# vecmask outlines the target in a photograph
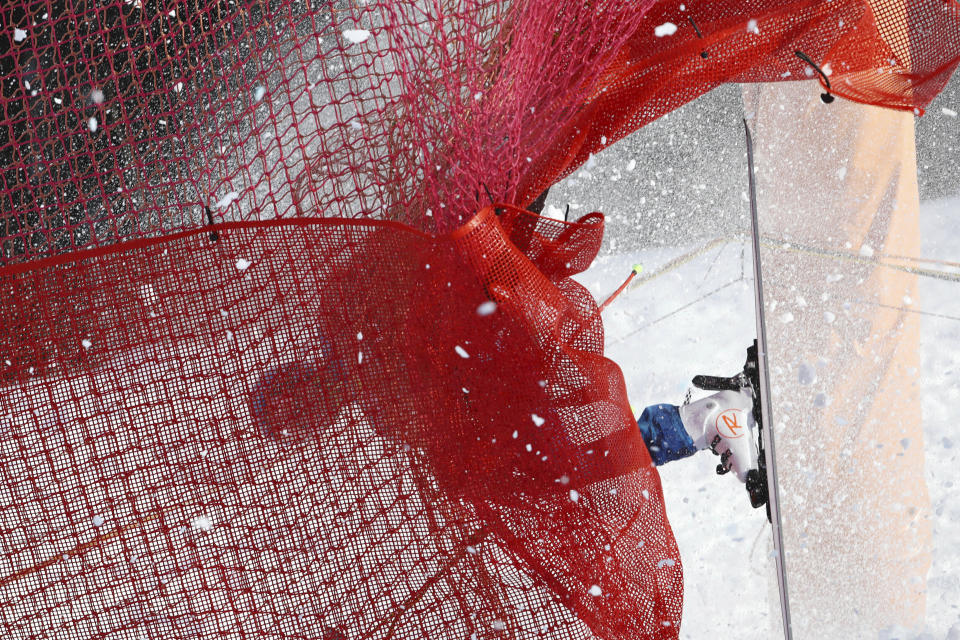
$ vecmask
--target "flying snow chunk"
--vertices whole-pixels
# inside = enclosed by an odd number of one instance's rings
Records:
[[[602,590],[600,586],[593,584],[588,591],[589,595],[596,597],[602,596]]]
[[[759,35],[759,31],[758,24],[756,19],[749,19],[747,26],[747,32],[752,33]]]
[[[955,118],[958,116],[958,112],[954,110],[947,107],[943,107],[942,106],[941,111],[944,115]]]
[[[90,94],[90,98],[93,102],[97,104],[101,104],[104,102],[105,96],[102,90],[98,89],[93,89]]]
[[[250,267],[252,263],[251,261],[241,258],[237,260],[235,267],[240,271],[243,271]]]
[[[92,342],[88,339],[82,339],[81,344],[85,350],[89,350],[92,346]]]
[[[859,254],[865,257],[871,257],[875,254],[873,248],[865,244],[860,247]]]
[[[631,159],[628,163],[626,169],[627,167],[627,171],[632,171],[636,169],[637,163],[635,159]]]
[[[666,558],[659,561],[657,565],[658,568],[662,568],[665,566],[673,566],[677,563],[672,558]]]
[[[654,31],[656,37],[663,37],[672,35],[676,33],[677,27],[674,23],[670,22],[666,22],[654,28],[656,29]]]
[[[530,415],[535,425],[538,427],[542,426],[545,422],[545,419],[535,413]]]
[[[571,489],[569,493],[570,499],[572,502],[576,503],[579,501],[580,495],[578,491],[574,489]]]
[[[15,27],[14,32],[14,41],[18,43],[26,39],[27,35],[28,35],[26,31]]]
[[[191,526],[195,529],[202,531],[208,531],[212,528],[213,524],[212,519],[208,516],[202,515],[197,517],[196,517],[191,520]]]
[[[264,96],[266,92],[266,88],[262,85],[258,85],[255,89],[254,94],[254,98],[255,102],[259,102]]]
[[[353,30],[345,30],[342,35],[349,41],[354,44],[362,43],[369,39],[371,34],[370,31],[362,29],[357,29]]]
[[[94,117],[90,117],[87,124],[88,128],[91,132],[96,132],[98,129],[98,120]]]
[[[101,516],[97,515],[92,517],[92,523],[94,527],[102,527],[105,522],[104,518]]]
[[[455,348],[456,353],[462,358],[466,359],[470,357],[469,353],[464,350],[460,345],[456,345]]]
[[[232,203],[235,200],[239,198],[239,193],[235,191],[231,191],[223,196],[214,206],[215,208],[223,210],[228,208]]]

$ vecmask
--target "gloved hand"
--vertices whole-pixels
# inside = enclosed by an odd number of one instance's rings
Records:
[[[746,482],[747,472],[758,467],[757,447],[754,435],[755,422],[752,414],[753,400],[749,390],[742,391],[721,391],[691,403],[679,407],[679,414],[684,427],[698,450],[708,448],[721,457],[721,463],[725,469],[734,471],[741,482]]]

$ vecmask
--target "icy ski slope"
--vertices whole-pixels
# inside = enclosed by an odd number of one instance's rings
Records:
[[[726,241],[626,292],[604,312],[607,354],[622,367],[635,409],[659,402],[680,403],[697,373],[731,375],[742,366],[746,347],[755,335],[750,249],[741,241]],[[713,470],[718,459],[705,453],[661,467],[668,514],[679,544],[685,572],[685,601],[682,638],[726,637],[759,640],[773,637],[771,618],[780,612],[768,606],[768,590],[775,590],[769,530],[763,510],[752,510],[743,487],[731,476],[718,477]],[[934,562],[928,578],[926,627],[921,630],[890,629],[879,634],[882,640],[960,639],[960,475],[957,471],[960,449],[960,388],[955,381],[960,371],[960,292],[958,283],[922,277],[913,309],[922,314],[923,407],[918,407],[918,418],[923,417],[926,442],[926,473],[934,516]],[[580,279],[601,301],[627,276],[633,263],[642,263],[646,274],[654,273],[671,259],[697,252],[705,243],[601,256]],[[960,261],[960,199],[926,203],[920,212],[925,258]]]

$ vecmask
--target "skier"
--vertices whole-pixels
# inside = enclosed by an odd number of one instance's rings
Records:
[[[658,465],[691,456],[698,451],[710,448],[713,453],[720,456],[721,463],[717,473],[725,473],[732,470],[742,482],[746,482],[748,471],[758,467],[758,455],[753,435],[755,424],[752,412],[753,400],[748,390],[736,391],[723,390],[691,403],[681,405],[659,404],[645,407],[637,422],[654,464]]]

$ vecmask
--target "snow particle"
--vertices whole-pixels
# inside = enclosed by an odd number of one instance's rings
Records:
[[[104,525],[105,521],[103,517],[99,515],[95,515],[92,519],[92,523],[94,527],[100,527]]]
[[[251,266],[252,262],[243,258],[241,258],[236,261],[235,267],[240,271],[244,271]]]
[[[589,588],[588,592],[590,596],[598,597],[602,595],[602,590],[600,586],[594,584]]]
[[[221,210],[227,209],[234,201],[239,198],[239,193],[235,191],[230,191],[219,200],[217,202],[214,207]]]
[[[574,489],[571,489],[569,493],[570,499],[572,502],[576,503],[579,501],[580,495],[578,491]]]
[[[501,631],[507,629],[506,623],[500,620],[492,620],[491,627],[495,630]]]
[[[259,102],[264,96],[266,92],[266,88],[262,85],[258,85],[255,89],[254,94],[254,101]]]
[[[957,117],[958,113],[956,110],[951,109],[947,107],[943,107],[942,106],[941,111],[944,115],[955,118]]]
[[[825,311],[823,315],[824,319],[826,323],[830,324],[834,322],[836,318],[835,314],[829,311]]]
[[[371,34],[370,31],[362,29],[352,29],[343,31],[343,36],[349,41],[354,44],[359,44],[368,40]]]
[[[27,35],[28,35],[26,31],[18,28],[14,28],[14,41],[19,43],[26,39]]]
[[[480,304],[477,308],[477,314],[481,316],[488,316],[494,313],[497,307],[496,303],[492,301],[488,300]]]
[[[634,171],[636,167],[637,163],[635,159],[631,159],[628,163],[626,167],[627,171]]]
[[[95,104],[103,104],[105,97],[103,92],[99,89],[95,89],[91,91],[90,98]]]
[[[864,244],[860,247],[859,254],[862,256],[867,257],[871,257],[875,254],[873,248],[866,244]]]
[[[790,312],[785,312],[779,318],[782,323],[787,324],[793,321],[795,316]]]
[[[466,359],[470,357],[469,353],[464,350],[460,345],[456,345],[455,348],[456,353],[462,358]]]
[[[666,558],[659,561],[656,568],[662,568],[665,566],[673,566],[676,564],[675,560],[670,558]]]
[[[669,36],[675,34],[677,30],[677,26],[671,22],[666,22],[656,27],[655,28],[654,33],[656,37],[660,37]]]
[[[96,132],[98,129],[98,121],[96,117],[90,117],[87,123],[88,129],[92,132]]]
[[[759,31],[758,24],[756,19],[750,19],[747,24],[747,32],[752,33],[759,35]]]
[[[642,492],[643,497],[648,500],[649,500],[649,492],[647,489],[643,489]]]
[[[538,427],[542,426],[545,422],[545,419],[538,415],[534,413],[535,414],[531,414],[531,418],[535,425]]]
[[[85,350],[89,350],[92,346],[92,342],[88,339],[82,339],[81,344]]]
[[[190,525],[195,529],[202,531],[208,531],[212,528],[213,524],[212,519],[208,516],[204,515],[200,515],[192,519]]]

